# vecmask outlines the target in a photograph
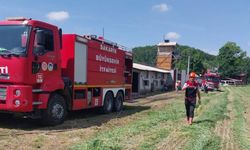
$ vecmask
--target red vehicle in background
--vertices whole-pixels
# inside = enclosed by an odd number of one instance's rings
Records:
[[[41,21],[22,18],[10,18],[0,22],[0,115],[11,115],[16,113],[20,113],[33,118],[41,118],[42,122],[48,125],[55,125],[63,123],[68,111],[78,110],[99,107],[105,113],[122,110],[124,100],[130,100],[131,96],[132,82],[132,53],[128,52],[117,44],[94,36],[85,36],[73,34],[62,35],[62,30],[55,26]]]
[[[220,80],[220,76],[216,73],[208,72],[206,73],[202,76],[202,78],[201,89],[205,91],[212,90],[218,90],[219,88]]]

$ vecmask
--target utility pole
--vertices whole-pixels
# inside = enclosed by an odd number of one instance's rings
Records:
[[[187,78],[189,78],[190,65],[190,56],[188,56],[188,60],[187,73]]]

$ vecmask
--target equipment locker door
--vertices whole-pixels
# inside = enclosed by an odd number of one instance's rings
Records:
[[[87,48],[86,44],[78,42],[75,42],[75,59],[74,70],[74,74],[75,82],[78,84],[84,84],[88,81],[86,81],[87,71]]]

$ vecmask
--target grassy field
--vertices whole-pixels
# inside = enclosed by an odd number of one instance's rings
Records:
[[[90,149],[88,150],[97,149],[103,150],[116,149],[118,150],[123,149],[169,149],[181,149],[200,150],[205,149],[209,150],[214,149],[250,149],[250,141],[249,124],[247,124],[250,118],[249,114],[250,106],[250,87],[225,87],[219,92],[211,92],[208,94],[202,94],[202,104],[196,111],[196,116],[193,125],[187,125],[185,121],[183,98],[180,96],[170,103],[162,108],[149,110],[145,112],[141,112],[139,118],[121,126],[115,126],[109,130],[101,131],[97,133],[89,139],[83,139],[83,141],[71,147],[70,149]]]
[[[220,149],[241,150],[250,150],[250,86],[240,87],[224,87],[219,91],[209,92],[208,94],[202,93],[202,104],[196,109],[194,121],[193,125],[188,125],[185,118],[184,97],[183,91],[178,93],[174,92],[164,93],[136,100],[134,103],[126,103],[124,110],[120,113],[115,113],[102,115],[93,111],[82,111],[71,113],[63,125],[52,127],[42,127],[38,125],[32,120],[17,118],[14,119],[0,120],[0,149],[26,149],[24,150],[42,149],[65,150],[63,149],[78,150],[156,150],[154,149],[165,150],[167,149],[172,150],[178,149],[189,150],[216,150]]]

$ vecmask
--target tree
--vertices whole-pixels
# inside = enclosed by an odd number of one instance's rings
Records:
[[[190,56],[190,70],[194,71],[198,74],[201,74],[205,71],[203,70],[214,68],[215,66],[215,65],[214,61],[216,57],[213,55],[211,55],[200,50],[201,49],[196,49],[192,47],[187,46],[177,45],[177,50],[179,51],[181,58],[182,59],[177,60],[175,63],[176,68],[183,70],[185,70],[187,67],[188,56]]]
[[[246,74],[247,74],[247,82],[250,83],[250,57],[247,57],[245,60],[244,68],[246,69],[244,69]]]
[[[246,72],[246,52],[242,51],[240,47],[234,42],[227,42],[224,46],[219,49],[219,54],[217,57],[217,61],[219,65],[219,73],[224,77],[233,77],[245,72]]]
[[[180,58],[174,60],[174,67],[179,69],[182,70],[186,70],[187,66],[188,56],[191,56],[190,63],[190,70],[194,71],[198,74],[200,74],[205,70],[209,68],[209,69],[215,67],[215,63],[214,62],[216,57],[213,55],[208,54],[198,49],[196,49],[192,47],[180,45],[177,45],[177,47],[175,51],[174,50],[175,59],[178,54]],[[133,52],[134,62],[143,64],[151,66],[155,66],[156,60],[157,50],[157,46],[155,45],[153,46],[137,47],[133,49]]]
[[[137,47],[132,50],[133,52],[133,56],[134,62],[143,64],[151,66],[155,66],[156,60],[157,50],[157,46],[147,46],[143,47]]]

